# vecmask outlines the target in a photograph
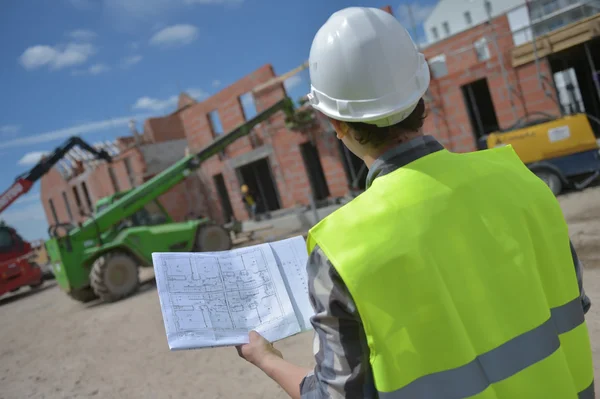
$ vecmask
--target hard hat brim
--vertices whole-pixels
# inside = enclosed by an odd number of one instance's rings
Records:
[[[334,119],[347,122],[361,122],[376,125],[380,127],[389,126],[398,123],[408,117],[428,90],[430,82],[430,73],[428,64],[423,54],[419,53],[419,65],[413,78],[409,80],[406,89],[413,91],[408,97],[405,90],[396,90],[383,97],[375,99],[351,100],[335,99],[320,91],[311,84],[311,92],[307,94],[307,98],[313,108]]]

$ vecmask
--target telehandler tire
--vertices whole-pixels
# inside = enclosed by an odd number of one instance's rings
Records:
[[[539,171],[534,172],[540,179],[544,181],[551,190],[556,197],[561,193],[563,189],[563,185],[560,176],[553,172],[548,170],[543,170]]]
[[[132,257],[125,253],[121,252],[110,252],[100,257],[94,262],[90,275],[91,285],[96,295],[102,300],[106,302],[113,302],[124,298],[136,292],[140,283],[137,263]]]
[[[91,287],[85,287],[78,290],[73,290],[68,293],[69,296],[73,299],[79,302],[86,303],[90,302],[96,299],[98,299],[98,296],[96,295]]]
[[[194,251],[201,252],[224,251],[232,248],[232,241],[228,230],[218,225],[208,224],[210,225],[201,226],[197,233]]]

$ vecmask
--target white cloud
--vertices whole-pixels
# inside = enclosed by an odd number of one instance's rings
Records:
[[[72,66],[80,65],[86,62],[95,52],[95,48],[91,44],[79,43],[70,43],[65,46],[63,45],[56,46],[38,45],[30,47],[24,51],[20,57],[20,61],[24,68],[31,70],[46,66],[53,70],[56,70]]]
[[[154,112],[162,112],[168,109],[173,109],[177,106],[179,98],[176,94],[165,99],[160,99],[147,96],[143,96],[136,100],[135,104],[133,105],[133,109],[144,110]],[[206,92],[201,89],[194,88],[190,88],[184,91],[190,96],[198,100],[204,99],[208,96]]]
[[[150,44],[156,46],[165,48],[168,47],[180,47],[191,43],[198,38],[198,30],[195,26],[187,24],[178,24],[165,28],[154,34],[150,40]]]
[[[163,100],[146,96],[142,97],[137,100],[133,106],[134,109],[144,110],[156,112],[160,112],[165,110],[168,108],[172,108],[176,106],[178,102],[178,96],[175,95]]]
[[[143,58],[141,55],[134,55],[126,57],[121,61],[121,65],[123,68],[127,68],[132,66],[140,62]]]
[[[90,67],[88,70],[88,72],[92,75],[97,75],[102,73],[107,72],[110,70],[110,69],[111,68],[104,64],[99,63],[91,66]]]
[[[116,118],[82,124],[66,128],[45,132],[40,134],[23,137],[11,140],[0,141],[0,148],[11,148],[35,144],[44,143],[67,138],[76,135],[80,136],[86,134],[106,130],[126,127],[131,119],[145,119],[148,115],[132,115],[124,117]]]
[[[27,69],[35,69],[40,67],[44,65],[52,63],[55,59],[59,53],[55,49],[49,46],[37,45],[39,46],[34,46],[27,49],[25,51],[20,58],[21,64]]]
[[[284,86],[287,92],[293,89],[302,83],[302,79],[299,75],[294,75],[284,81]]]
[[[18,162],[19,165],[24,166],[31,166],[37,163],[41,160],[41,158],[47,154],[47,152],[43,151],[36,151],[34,152],[30,152],[25,154]]]
[[[5,126],[0,126],[0,134],[3,135],[14,135],[18,133],[20,131],[21,127],[18,125],[3,125]]]
[[[72,39],[76,41],[90,41],[94,39],[97,36],[96,33],[90,30],[81,29],[79,30],[75,30],[69,33],[68,36]]]
[[[212,83],[212,87],[216,88],[220,86],[221,85],[221,81],[217,79],[214,79]]]
[[[76,70],[71,73],[74,75],[93,75],[93,76],[108,72],[111,68],[105,64],[100,63],[96,63],[83,70]]]

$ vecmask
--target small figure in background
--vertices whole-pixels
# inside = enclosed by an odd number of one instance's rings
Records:
[[[248,186],[245,184],[241,186],[242,198],[244,203],[245,203],[247,210],[250,215],[251,218],[255,220],[257,219],[257,205],[256,200],[250,191]]]

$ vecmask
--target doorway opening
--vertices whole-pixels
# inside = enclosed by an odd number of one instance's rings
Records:
[[[229,195],[225,183],[224,178],[222,174],[213,175],[213,179],[220,201],[223,218],[226,223],[230,222],[233,217],[233,210]]]
[[[311,187],[313,197],[315,201],[320,201],[328,198],[330,193],[328,187],[317,148],[312,142],[309,141],[300,145],[300,149]]]
[[[347,148],[340,139],[336,139],[347,179],[348,185],[352,190],[365,190],[366,186],[366,179],[368,171],[363,161],[349,150]]]
[[[241,183],[247,185],[256,202],[257,214],[279,210],[281,207],[277,191],[269,163],[267,157],[245,165],[237,169],[239,179]]]
[[[461,87],[463,95],[467,108],[472,129],[477,140],[485,135],[493,132],[499,130],[499,126],[487,80],[484,78],[465,85]]]
[[[593,118],[600,118],[600,70],[598,70],[600,63],[600,57],[597,53],[600,49],[600,40],[595,39],[548,56],[553,76],[558,98],[561,108],[561,112],[566,115],[578,113],[586,113]],[[590,122],[596,136],[600,138],[600,125],[591,118]]]

